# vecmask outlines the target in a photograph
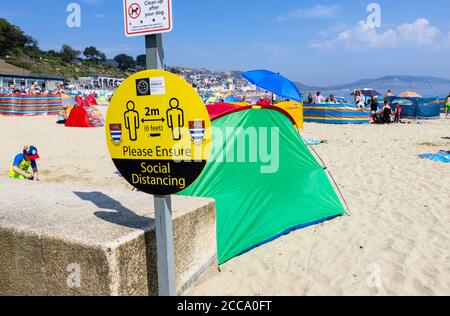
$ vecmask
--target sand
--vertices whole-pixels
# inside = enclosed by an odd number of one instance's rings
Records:
[[[303,137],[327,140],[328,144],[314,146],[335,177],[349,205],[352,214],[312,227],[295,232],[230,261],[209,275],[192,291],[192,295],[442,295],[450,295],[450,165],[416,158],[420,154],[450,149],[450,128],[450,121],[434,121],[386,126],[343,126],[306,124]],[[122,179],[114,174],[115,169],[107,152],[104,129],[72,129],[54,125],[55,117],[12,118],[0,117],[1,148],[0,153],[0,186],[14,156],[26,144],[36,145],[42,158],[39,162],[42,182],[71,184],[75,186],[108,187],[131,189]]]
[[[0,117],[0,132],[2,136],[0,158],[0,174],[7,174],[15,154],[20,153],[24,145],[35,145],[38,149],[41,158],[38,164],[41,181],[56,183],[67,183],[81,186],[106,187],[120,187],[132,189],[122,179],[114,174],[116,170],[109,155],[107,147],[104,128],[80,129],[67,128],[56,124],[56,117],[52,116],[28,117]],[[106,116],[106,107],[99,107],[101,112]]]

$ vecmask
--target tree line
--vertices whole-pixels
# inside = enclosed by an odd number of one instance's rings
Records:
[[[28,55],[30,57],[41,57],[42,55],[57,58],[67,63],[71,63],[86,62],[96,64],[104,64],[107,60],[106,54],[94,46],[87,47],[82,51],[77,50],[66,44],[62,45],[61,49],[57,51],[53,50],[43,51],[39,49],[39,45],[37,40],[30,36],[25,34],[19,27],[9,23],[5,18],[0,18],[0,57],[12,56],[15,57],[22,54]],[[112,59],[116,62],[118,68],[124,71],[144,69],[146,62],[146,55],[140,55],[135,58],[126,54],[119,54]]]

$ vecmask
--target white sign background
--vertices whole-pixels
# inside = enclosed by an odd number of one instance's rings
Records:
[[[129,37],[170,32],[173,28],[172,17],[172,0],[124,0],[125,34]]]

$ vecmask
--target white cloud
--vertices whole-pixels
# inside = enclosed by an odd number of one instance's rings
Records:
[[[415,20],[417,21],[409,25],[406,23],[397,27],[397,31],[401,40],[408,43],[414,43],[418,45],[431,45],[435,43],[436,39],[440,32],[436,27],[432,26],[428,20],[424,18]]]
[[[365,21],[361,21],[355,26],[341,32],[332,39],[321,42],[317,42],[310,44],[311,47],[316,48],[345,47],[351,49],[384,48],[394,48],[405,44],[417,46],[438,46],[438,37],[440,33],[439,29],[431,25],[427,19],[421,18],[412,23],[406,23],[396,27],[382,31],[376,28],[369,26]]]
[[[299,8],[291,11],[284,15],[277,16],[277,21],[286,21],[303,18],[328,18],[336,16],[339,9],[338,5],[327,6],[318,4],[312,7],[306,8]]]
[[[347,25],[344,23],[340,22],[338,23],[333,25],[328,28],[329,29],[319,31],[318,34],[321,37],[326,38],[335,33],[341,32],[347,29]]]

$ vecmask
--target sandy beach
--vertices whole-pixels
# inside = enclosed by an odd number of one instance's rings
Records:
[[[417,155],[450,149],[450,121],[411,121],[407,124],[384,126],[346,126],[306,124],[302,135],[306,138],[327,140],[326,144],[315,147],[340,186],[350,208],[352,216],[344,216],[325,223],[292,233],[230,261],[206,277],[199,286],[192,291],[192,295],[363,295],[450,295],[450,202],[449,197],[450,169],[448,164],[419,159]],[[99,188],[110,187],[131,190],[130,186],[114,173],[115,169],[107,151],[104,129],[72,129],[55,125],[55,117],[0,117],[1,150],[0,155],[0,184],[4,181],[15,154],[19,153],[24,145],[32,144],[38,147],[41,158],[39,162],[41,181]],[[105,114],[107,108],[103,107],[101,111]]]

